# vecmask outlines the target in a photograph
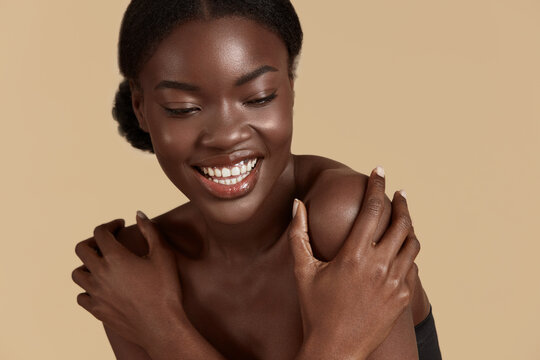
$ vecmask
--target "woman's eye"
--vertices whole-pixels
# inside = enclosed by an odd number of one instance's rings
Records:
[[[164,107],[165,111],[171,115],[176,116],[189,115],[198,111],[200,109],[196,107],[184,108],[168,108]]]
[[[249,105],[253,105],[258,106],[266,104],[270,102],[276,98],[277,96],[277,94],[275,92],[270,95],[262,98],[251,100],[246,102],[245,104]]]

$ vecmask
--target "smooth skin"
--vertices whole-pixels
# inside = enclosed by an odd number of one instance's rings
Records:
[[[359,244],[371,236],[365,228],[367,214],[357,219],[363,199],[369,209],[374,209],[366,177],[335,161],[315,156],[297,156],[290,153],[295,82],[288,76],[286,48],[277,36],[255,22],[239,18],[225,18],[206,22],[195,21],[182,25],[164,39],[132,85],[134,106],[141,128],[151,135],[157,159],[169,178],[191,201],[151,220],[162,242],[154,242],[138,218],[137,225],[124,228],[121,220],[97,227],[93,238],[80,243],[75,250],[85,265],[74,271],[73,278],[88,292],[78,297],[79,303],[104,323],[113,349],[118,359],[165,359],[174,354],[187,358],[220,358],[292,359],[296,356],[332,348],[315,329],[324,323],[336,350],[362,356],[371,351],[370,359],[412,359],[417,357],[413,324],[422,321],[429,312],[429,303],[416,275],[411,305],[403,310],[407,273],[402,249],[395,255],[396,244],[414,235],[405,203],[394,200],[392,204],[384,195],[384,186],[378,188],[379,217],[373,239],[383,239],[376,251],[356,253],[358,274],[350,278],[336,270],[342,261],[332,262],[351,232],[351,242]],[[250,193],[238,198],[223,200],[210,195],[196,180],[193,165],[218,157],[222,158],[246,150],[255,153],[261,159],[259,180]],[[298,253],[291,250],[288,234],[292,204],[295,197],[306,204],[310,243],[315,257],[330,264],[317,267],[326,275],[303,279],[336,279],[301,287],[298,282]],[[333,316],[324,318],[322,308],[333,305],[332,301],[316,301],[308,292],[333,294],[324,290],[324,285],[350,284],[354,280],[358,286],[336,286],[335,290],[357,291],[364,296],[363,305],[343,303],[342,312],[334,311]],[[265,72],[238,87],[238,78],[262,66],[269,66],[277,70]],[[194,84],[198,91],[158,86],[163,80]],[[349,316],[348,327],[331,320]],[[376,271],[378,281],[362,281],[371,278],[368,271]],[[171,248],[174,258],[163,251],[165,242]],[[131,256],[119,246],[106,244],[122,245],[137,256]],[[267,100],[271,94],[278,94],[273,100]],[[172,115],[170,109],[181,110]]]

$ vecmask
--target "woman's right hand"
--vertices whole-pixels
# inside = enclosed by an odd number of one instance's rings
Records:
[[[289,232],[289,238],[294,258],[294,265],[304,330],[304,343],[298,358],[315,358],[366,359],[387,337],[395,322],[409,304],[413,294],[417,268],[414,261],[421,247],[414,234],[405,198],[400,192],[395,192],[392,204],[392,221],[380,240],[374,237],[384,206],[385,179],[374,170],[370,176],[360,212],[348,237],[336,257],[331,262],[322,262],[315,258],[309,242],[306,208],[301,201],[295,199],[295,214]]]

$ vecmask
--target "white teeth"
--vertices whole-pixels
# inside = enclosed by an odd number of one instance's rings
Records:
[[[209,178],[209,180],[213,181],[220,184],[227,185],[231,185],[236,184],[242,181],[249,175],[251,170],[256,167],[257,160],[256,158],[248,161],[244,160],[240,162],[237,166],[231,167],[214,168],[208,167],[200,167],[201,172]],[[222,178],[224,179],[217,179]]]
[[[253,169],[255,166],[255,160],[248,162],[248,171],[254,170]]]

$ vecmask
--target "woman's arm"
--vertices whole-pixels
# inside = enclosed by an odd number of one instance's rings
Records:
[[[152,360],[143,348],[138,345],[126,340],[117,334],[111,329],[106,325],[104,323],[104,328],[109,342],[117,360]]]
[[[154,223],[141,213],[137,218],[137,226],[148,243],[148,253],[143,257],[135,255],[116,240],[115,236],[124,226],[124,221],[120,219],[95,227],[94,237],[81,242],[76,246],[76,253],[84,264],[72,272],[73,281],[87,291],[78,295],[77,300],[80,305],[105,324],[107,333],[116,356],[120,359],[151,359],[155,360],[198,359],[224,359],[193,327],[184,312],[182,305],[182,296],[176,263],[176,258],[165,242]]]
[[[334,258],[341,248],[343,243],[349,234],[360,209],[367,183],[368,177],[345,167],[338,169],[329,169],[320,173],[305,199],[309,217],[309,226],[314,255],[318,258],[328,261]],[[416,275],[416,285],[410,305],[396,322],[388,337],[375,352],[371,355],[370,359],[413,359],[417,358],[417,347],[414,329],[414,325],[425,319],[429,312],[429,302],[422,287],[417,274]],[[391,211],[392,205],[386,196],[384,210],[376,232],[375,238],[380,238],[387,228],[391,220],[392,215]]]

